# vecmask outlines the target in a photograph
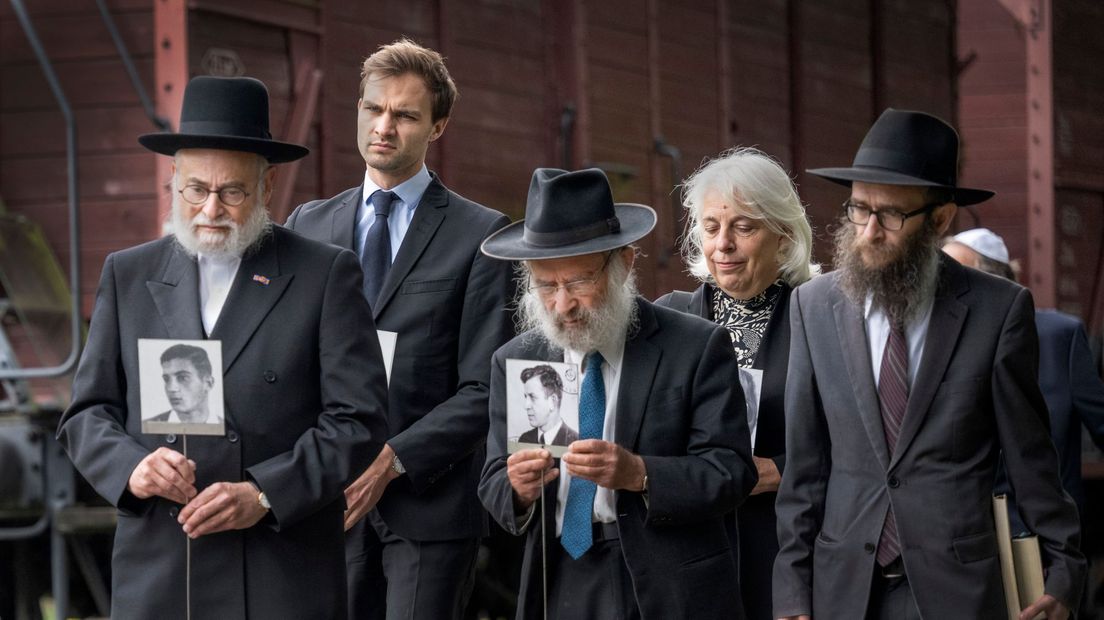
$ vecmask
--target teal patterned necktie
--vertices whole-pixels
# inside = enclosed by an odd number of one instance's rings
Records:
[[[561,544],[574,560],[580,558],[592,545],[592,520],[593,504],[597,486],[594,482],[573,477],[570,482],[568,497],[564,512],[561,536]],[[579,413],[579,439],[601,439],[603,435],[605,408],[605,388],[601,370],[604,359],[596,350],[587,356],[587,367],[580,392]]]

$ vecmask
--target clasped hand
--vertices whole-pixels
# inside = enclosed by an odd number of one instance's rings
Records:
[[[639,456],[614,443],[596,439],[586,439],[573,442],[562,458],[569,475],[594,482],[598,485],[607,489],[641,491],[646,470],[643,459]],[[507,460],[507,475],[514,491],[515,509],[526,510],[540,495],[542,487],[558,477],[559,470],[552,467],[553,461],[550,453],[544,449],[530,449],[513,453]]]
[[[221,482],[213,484],[198,493],[195,487],[196,463],[178,452],[162,446],[144,458],[133,471],[128,482],[128,490],[136,497],[143,499],[158,496],[178,504],[184,504],[177,519],[186,534],[191,538],[228,530],[248,528],[255,524],[264,516],[266,509],[258,503],[258,488],[250,482]]]

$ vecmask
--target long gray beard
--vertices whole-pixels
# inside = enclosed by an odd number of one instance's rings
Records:
[[[933,221],[927,217],[922,228],[907,241],[901,255],[884,267],[870,268],[863,263],[860,252],[855,246],[858,236],[856,226],[844,220],[835,234],[834,266],[840,272],[839,281],[841,289],[848,298],[860,308],[864,306],[868,295],[872,296],[873,305],[882,309],[892,324],[904,325],[911,321],[934,295],[936,291],[940,249],[938,232]]]
[[[212,223],[201,211],[191,220],[186,219],[181,197],[173,190],[172,227],[177,246],[194,259],[199,252],[214,259],[227,259],[245,256],[258,246],[263,239],[271,232],[273,226],[266,208],[262,205],[255,205],[247,220],[240,226],[227,216]],[[193,226],[198,223],[228,225],[231,233],[223,239],[206,239],[197,234]]]
[[[584,353],[599,350],[624,341],[638,327],[638,309],[635,299],[638,293],[634,274],[629,272],[615,256],[606,269],[610,284],[607,289],[605,298],[596,309],[587,309],[577,306],[567,318],[584,318],[585,326],[569,329],[560,323],[560,316],[553,310],[548,310],[539,296],[523,287],[518,305],[519,327],[520,331],[532,330],[554,349],[569,349]],[[612,284],[623,279],[623,285]]]

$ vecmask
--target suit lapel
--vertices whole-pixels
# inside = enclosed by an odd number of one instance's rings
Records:
[[[256,330],[286,289],[295,274],[280,274],[277,243],[280,231],[276,230],[255,253],[243,259],[216,324],[211,334],[211,339],[221,339],[224,373],[230,369]],[[254,280],[254,274],[268,279],[268,283]]]
[[[409,228],[403,240],[394,262],[383,283],[379,297],[373,309],[374,318],[378,318],[382,310],[394,295],[428,245],[445,217],[445,209],[448,205],[448,192],[435,175],[422,197],[416,209]]]
[[[660,349],[650,342],[649,338],[658,328],[654,312],[650,305],[642,303],[638,298],[637,303],[640,322],[638,333],[626,341],[620,373],[620,381],[616,414],[615,437],[618,444],[630,449],[635,448],[644,413],[658,367],[661,355]]]
[[[199,340],[205,338],[200,316],[198,269],[196,261],[177,249],[174,242],[168,247],[166,266],[159,280],[150,280],[146,282],[147,289],[150,293],[167,332],[169,338]]]
[[[890,461],[885,439],[880,407],[871,366],[869,348],[864,321],[859,308],[840,293],[837,288],[836,298],[833,304],[833,311],[845,364],[858,406],[858,412],[879,462],[887,469]]]
[[[710,310],[711,290],[709,285],[703,284],[696,289],[692,294],[689,306],[689,312],[708,320],[713,321]]]
[[[910,391],[907,407],[897,444],[890,466],[895,465],[916,435],[928,410],[949,363],[969,308],[957,299],[968,289],[962,267],[941,256],[941,281],[934,301],[925,344],[915,382]]]
[[[354,191],[334,209],[332,216],[331,244],[355,251],[355,241],[357,217],[363,193],[363,184],[361,187]]]

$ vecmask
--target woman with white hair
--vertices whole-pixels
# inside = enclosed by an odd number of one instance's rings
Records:
[[[756,381],[759,402],[748,402],[749,421],[759,481],[750,498],[736,511],[733,549],[738,551],[741,597],[749,620],[771,619],[771,570],[778,550],[774,507],[775,495],[785,463],[784,397],[789,345],[788,301],[791,290],[819,272],[819,266],[811,261],[812,233],[804,208],[787,173],[775,160],[754,148],[736,148],[704,164],[684,184],[684,203],[688,216],[688,229],[683,241],[683,254],[690,273],[702,282],[694,292],[675,291],[659,299],[656,303],[703,317],[727,328],[742,370],[743,382]],[[744,389],[750,401],[755,389]]]

